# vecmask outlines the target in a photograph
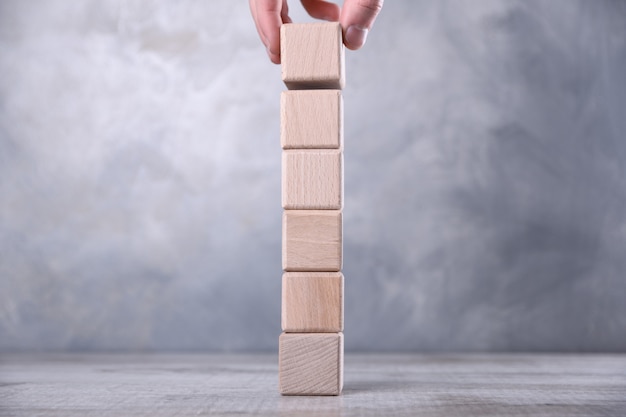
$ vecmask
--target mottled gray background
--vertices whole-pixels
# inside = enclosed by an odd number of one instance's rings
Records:
[[[345,219],[346,345],[350,351],[538,351],[626,351],[626,1],[494,1],[388,0],[364,50],[347,54]],[[148,350],[273,351],[280,331],[280,219],[279,68],[270,64],[255,32],[246,1],[0,0],[0,350]],[[295,20],[305,20],[299,3],[292,2]]]

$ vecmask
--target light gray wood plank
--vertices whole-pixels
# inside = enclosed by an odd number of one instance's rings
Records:
[[[626,355],[530,355],[522,354],[482,355],[346,355],[344,393],[338,397],[281,397],[277,389],[277,358],[273,355],[118,355],[70,354],[38,355],[0,355],[0,416],[142,416],[207,415],[316,416],[518,416],[626,416]]]

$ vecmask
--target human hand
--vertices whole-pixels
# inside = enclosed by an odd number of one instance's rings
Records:
[[[322,0],[301,0],[303,7],[313,18],[340,22],[343,30],[344,45],[349,49],[356,50],[362,47],[366,41],[367,35],[383,5],[383,0],[345,0],[341,9],[338,5]],[[288,13],[287,0],[249,0],[251,11],[260,37],[272,62],[278,64],[280,63],[280,26],[284,23],[291,23]]]

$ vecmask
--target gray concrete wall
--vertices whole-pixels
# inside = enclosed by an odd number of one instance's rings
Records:
[[[345,221],[346,349],[368,351],[532,350],[564,351],[625,351],[626,345],[626,3],[620,1],[451,1],[389,0],[363,51],[347,53]],[[152,350],[273,351],[280,327],[280,217],[279,68],[268,63],[244,1],[0,0],[0,350]],[[298,2],[292,2],[295,20],[304,20]]]

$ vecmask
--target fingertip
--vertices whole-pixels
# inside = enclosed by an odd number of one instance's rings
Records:
[[[357,25],[351,25],[346,31],[344,37],[344,43],[347,48],[351,50],[357,50],[361,48],[365,44],[367,37],[368,33],[368,29],[362,27]]]
[[[283,0],[283,5],[281,11],[281,19],[283,24],[286,23],[292,23],[292,21],[290,17],[289,16],[289,9],[288,5],[287,0]]]
[[[341,10],[337,5],[333,4],[331,4],[331,6],[327,8],[326,13],[321,18],[324,20],[328,21],[335,22],[339,21],[341,12]]]
[[[273,64],[280,64],[281,62],[280,56],[281,55],[273,53],[268,47],[267,52],[268,56]]]
[[[271,61],[272,62],[276,64],[280,64],[280,52],[276,52],[275,52],[273,47],[272,49],[272,42],[268,39],[264,37],[263,36],[262,41],[266,49],[266,52]],[[281,49],[279,47],[278,51]]]
[[[368,33],[382,8],[384,0],[345,0],[341,13],[340,21],[344,30],[344,43],[348,49],[355,50],[359,49],[365,44]]]
[[[313,0],[302,0],[301,2],[303,6],[307,12],[310,16],[316,19],[320,19],[328,21],[338,21],[340,17],[341,10],[338,5],[327,1]]]
[[[339,11],[336,13],[332,13],[328,15],[321,17],[321,19],[330,22],[338,22],[340,17],[340,13]]]
[[[256,16],[258,23],[259,33],[265,46],[271,61],[275,63],[280,63],[280,36],[279,31],[284,18],[288,18],[288,11],[283,9],[281,0],[267,0],[263,2],[256,2]]]

